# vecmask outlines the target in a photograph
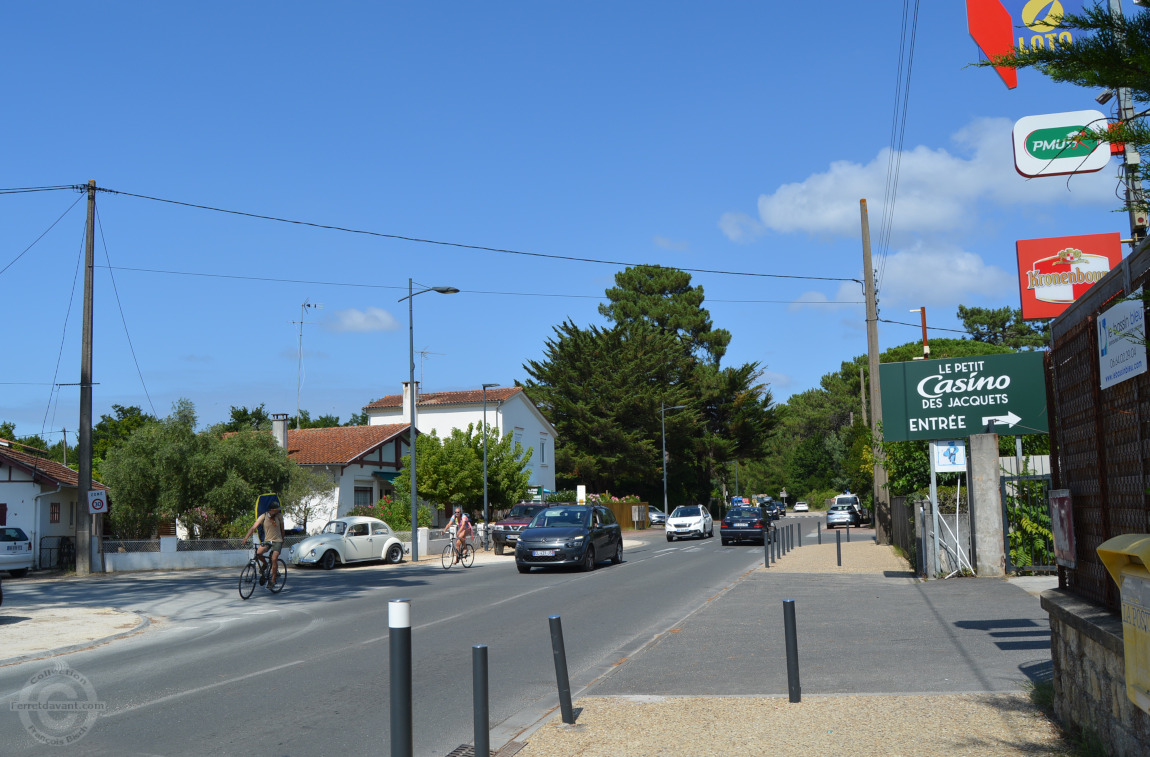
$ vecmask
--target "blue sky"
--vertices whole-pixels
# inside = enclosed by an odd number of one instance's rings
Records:
[[[155,198],[386,234],[555,255],[741,272],[862,279],[858,201],[867,198],[880,280],[881,317],[916,324],[881,326],[882,348],[919,339],[917,306],[927,305],[930,327],[957,328],[956,306],[1018,307],[1014,241],[1027,238],[1126,230],[1115,196],[1117,163],[1089,176],[1024,180],[1012,168],[1010,128],[1021,116],[1094,108],[1093,94],[1021,71],[1017,90],[1007,90],[992,70],[965,67],[980,56],[967,31],[963,2],[921,4],[890,246],[879,245],[899,56],[902,4],[828,2],[819,4],[742,2],[79,4],[21,4],[5,11],[7,145],[2,188],[85,184]],[[301,407],[346,418],[376,398],[400,391],[408,370],[406,282],[459,287],[458,295],[423,294],[414,300],[417,362],[426,392],[524,380],[523,363],[539,358],[555,323],[603,323],[596,309],[618,266],[468,250],[242,217],[119,194],[97,195],[94,418],[121,403],[163,416],[181,396],[194,401],[202,425],[225,420],[232,405],[295,413],[301,303],[323,303],[304,320]],[[78,406],[79,381],[83,195],[68,190],[0,195],[0,285],[7,311],[0,419],[16,423],[18,434],[75,435]],[[866,350],[861,289],[849,282],[696,274],[715,324],[734,333],[726,363],[760,362],[777,400],[818,385],[821,376]]]

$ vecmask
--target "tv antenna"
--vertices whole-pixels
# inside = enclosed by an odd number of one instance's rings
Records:
[[[421,357],[420,364],[420,386],[424,387],[424,362],[429,355],[444,356],[446,353],[429,352],[426,347],[422,350],[418,351],[418,353]]]
[[[303,327],[305,324],[312,325],[318,325],[318,322],[308,322],[305,320],[308,309],[317,310],[323,307],[323,303],[310,303],[309,298],[305,298],[305,302],[301,306],[301,320],[292,324],[298,324],[299,328],[298,345],[297,396],[296,428],[300,429],[300,399],[302,383],[302,361],[303,357],[302,346]]]

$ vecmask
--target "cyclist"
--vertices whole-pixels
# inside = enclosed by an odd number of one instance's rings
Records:
[[[255,556],[261,565],[260,586],[265,584],[267,563],[262,555],[268,552],[271,565],[271,580],[273,586],[278,578],[278,558],[282,549],[284,537],[284,525],[279,503],[274,501],[265,513],[259,516],[243,538],[244,543],[262,525],[264,529],[264,539],[257,549]]]
[[[456,528],[455,535],[455,548],[452,562],[453,566],[458,560],[464,544],[466,540],[472,533],[472,525],[470,520],[467,515],[463,513],[461,506],[456,505],[454,509],[454,514],[445,526],[445,530],[450,530],[453,526]]]

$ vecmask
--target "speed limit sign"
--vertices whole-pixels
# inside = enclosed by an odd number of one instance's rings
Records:
[[[92,490],[88,492],[88,508],[90,514],[102,514],[107,512],[107,499],[105,491],[97,490]]]

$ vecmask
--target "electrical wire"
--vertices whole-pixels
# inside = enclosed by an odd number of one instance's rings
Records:
[[[41,429],[42,435],[48,427],[48,416],[52,410],[54,398],[58,399],[59,394],[57,381],[61,364],[68,324],[76,290],[76,284],[82,268],[82,262],[85,258],[84,235],[82,235],[80,249],[73,278],[73,283],[70,293],[68,306],[65,312],[65,316],[58,353],[57,361],[54,371],[52,382],[52,386]]]
[[[877,318],[878,322],[915,327],[916,328],[921,328],[921,324],[895,321],[881,318]],[[968,332],[964,330],[944,328],[942,327],[932,327],[928,326],[927,331],[943,331],[957,333],[968,334]]]
[[[72,210],[82,197],[78,197],[57,219],[26,248],[2,269],[0,269],[0,275],[2,275],[17,262],[45,236]]]

